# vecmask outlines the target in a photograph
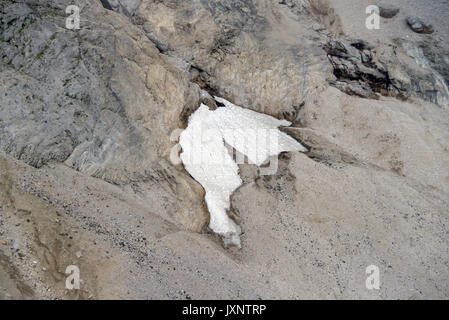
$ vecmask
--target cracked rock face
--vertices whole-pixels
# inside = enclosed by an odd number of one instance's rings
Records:
[[[445,23],[448,9],[444,1],[396,0],[391,3],[401,9],[393,18],[382,19],[382,28],[373,32],[362,27],[366,18],[364,3],[351,1],[205,0],[122,0],[74,1],[80,9],[80,30],[65,28],[67,0],[0,0],[0,273],[0,298],[131,299],[243,298],[248,299],[348,298],[391,299],[448,298],[449,286],[447,233],[449,200],[449,31]],[[182,151],[177,138],[201,103],[213,111],[224,106],[212,96],[220,96],[234,104],[292,123],[291,127],[280,129],[307,147],[309,153],[281,153],[277,159],[278,170],[272,175],[261,175],[255,164],[238,164],[242,185],[231,194],[227,215],[241,227],[241,248],[224,248],[221,240],[208,227],[210,220],[202,188],[182,166],[169,160]],[[64,289],[66,265],[76,263],[84,280],[81,290],[68,292]],[[380,291],[365,290],[366,266],[377,265],[382,275]],[[416,15],[432,22],[433,33],[411,31],[405,17]]]

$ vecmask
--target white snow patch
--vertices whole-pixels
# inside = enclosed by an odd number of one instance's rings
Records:
[[[226,212],[230,207],[230,196],[242,183],[239,174],[239,168],[229,153],[226,143],[248,157],[249,161],[259,166],[265,162],[269,157],[285,151],[308,151],[303,146],[291,137],[278,130],[278,126],[288,126],[292,123],[285,120],[279,120],[270,116],[239,107],[222,98],[215,97],[216,101],[223,103],[226,107],[220,107],[213,111],[203,104],[190,116],[188,126],[180,135],[180,144],[183,151],[180,156],[186,170],[202,185],[206,192],[205,199],[210,215],[210,222],[209,227],[223,238],[225,245],[231,244],[241,247],[240,238],[241,229],[233,220],[229,218]]]

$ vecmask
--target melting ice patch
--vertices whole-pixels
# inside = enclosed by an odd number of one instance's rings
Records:
[[[225,142],[247,157],[250,163],[260,166],[270,157],[286,151],[308,151],[303,146],[291,137],[277,129],[281,126],[288,126],[292,123],[285,120],[279,120],[270,116],[236,106],[224,99],[216,97],[216,101],[222,103],[225,107],[220,107],[215,110],[210,110],[204,103],[190,116],[188,126],[180,135],[180,144],[183,150],[180,156],[185,168],[205,189],[205,199],[210,215],[210,222],[209,227],[223,238],[225,245],[231,244],[241,247],[240,240],[240,227],[226,214],[230,207],[230,195],[242,184],[238,166],[230,154]]]

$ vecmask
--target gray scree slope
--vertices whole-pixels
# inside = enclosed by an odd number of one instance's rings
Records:
[[[412,299],[449,297],[448,217],[449,209],[449,81],[447,1],[392,1],[400,10],[393,18],[381,19],[381,29],[373,32],[364,28],[365,8],[371,1],[239,0],[102,1],[34,0],[0,2],[0,298],[60,298],[64,299],[133,298],[232,298],[327,298]],[[220,239],[209,230],[203,188],[180,166],[169,161],[176,129],[185,128],[188,118],[202,103],[216,109],[212,96],[221,96],[235,104],[293,122],[285,131],[310,149],[307,154],[287,153],[280,155],[277,174],[263,177],[253,165],[239,165],[243,185],[232,194],[230,216],[242,227],[242,249],[223,247]],[[81,291],[65,290],[65,266],[75,264],[81,270]],[[81,30],[65,29],[66,5],[75,4],[81,8]],[[365,289],[365,268],[374,263],[381,271],[381,290]],[[414,33],[405,20],[413,14],[433,23],[433,34]]]

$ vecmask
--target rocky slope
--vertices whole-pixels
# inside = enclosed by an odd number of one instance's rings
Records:
[[[445,22],[449,8],[445,0],[431,1],[391,1],[401,10],[391,18],[381,18],[381,30],[365,29],[367,1],[257,0],[188,1],[116,0],[0,1],[0,298],[55,298],[59,299],[134,298],[295,298],[447,298],[449,294],[448,220],[449,206],[449,31]],[[189,115],[203,103],[216,108],[212,95],[219,95],[238,105],[293,122],[293,126],[284,130],[311,150],[307,154],[287,153],[280,156],[276,175],[262,176],[254,165],[239,165],[244,184],[233,194],[230,215],[242,227],[242,248],[224,248],[219,238],[207,229],[209,219],[201,186],[178,164],[171,163],[170,156],[176,148],[180,129],[185,128]],[[65,290],[65,267],[73,264],[79,266],[82,281],[80,290]],[[405,21],[412,14],[432,21],[434,32],[430,34],[415,33]],[[381,290],[365,289],[365,267],[377,264],[381,273]],[[80,7],[80,30],[66,29],[66,8],[71,3]]]

